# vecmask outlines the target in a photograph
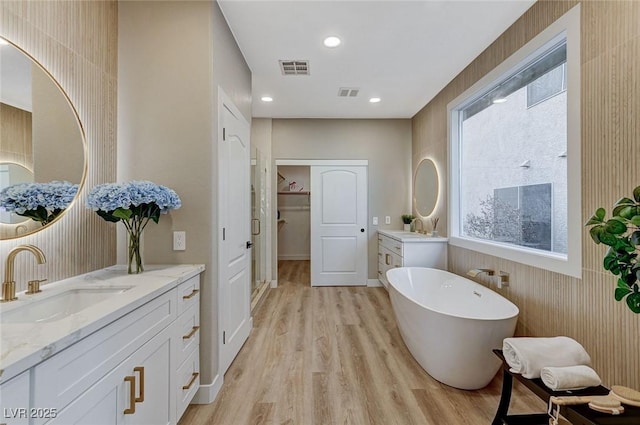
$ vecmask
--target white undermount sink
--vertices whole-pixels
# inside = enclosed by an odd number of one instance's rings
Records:
[[[121,286],[117,287],[81,288],[71,288],[52,296],[35,301],[5,312],[0,315],[0,322],[5,323],[40,323],[57,321],[88,308],[109,298],[123,293],[132,288],[130,286]]]

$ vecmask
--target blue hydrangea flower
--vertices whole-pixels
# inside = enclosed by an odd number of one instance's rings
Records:
[[[147,181],[132,181],[124,183],[108,183],[95,186],[89,193],[87,199],[87,207],[97,211],[99,210],[107,212],[113,211],[119,208],[126,209],[131,209],[132,206],[137,207],[143,204],[154,204],[159,208],[161,213],[166,213],[170,210],[180,208],[181,206],[181,200],[175,191],[169,188]]]
[[[45,224],[51,221],[65,209],[66,209],[76,196],[78,189],[78,185],[65,181],[52,181],[47,183],[22,183],[6,187],[0,191],[0,206],[9,212],[28,217]]]

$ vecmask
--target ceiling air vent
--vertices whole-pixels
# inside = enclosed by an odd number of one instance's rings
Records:
[[[309,60],[279,60],[280,68],[283,75],[309,75]]]
[[[341,97],[355,97],[357,96],[359,92],[359,88],[349,88],[343,87],[339,89],[338,96]]]

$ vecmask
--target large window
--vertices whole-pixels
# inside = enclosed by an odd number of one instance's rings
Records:
[[[579,121],[579,72],[569,73],[571,69],[578,70],[580,66],[572,62],[576,59],[575,28],[572,32],[565,27],[561,31],[551,28],[543,33],[460,97],[450,104],[451,168],[452,172],[451,233],[453,244],[576,276],[580,274],[580,216],[569,218],[568,206],[577,200],[579,208],[579,127],[574,124]]]

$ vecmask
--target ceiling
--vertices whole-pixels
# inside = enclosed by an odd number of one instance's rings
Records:
[[[535,0],[470,1],[448,0],[378,1],[313,1],[301,0],[275,1],[219,0],[220,6],[252,73],[253,116],[279,118],[411,118],[533,4]],[[309,60],[310,75],[282,75],[278,60]],[[340,37],[343,43],[334,49],[323,46],[324,38],[331,35]],[[359,88],[357,97],[338,97],[340,87]],[[273,103],[261,102],[263,96],[273,97]],[[371,97],[381,97],[380,103],[369,103]]]

